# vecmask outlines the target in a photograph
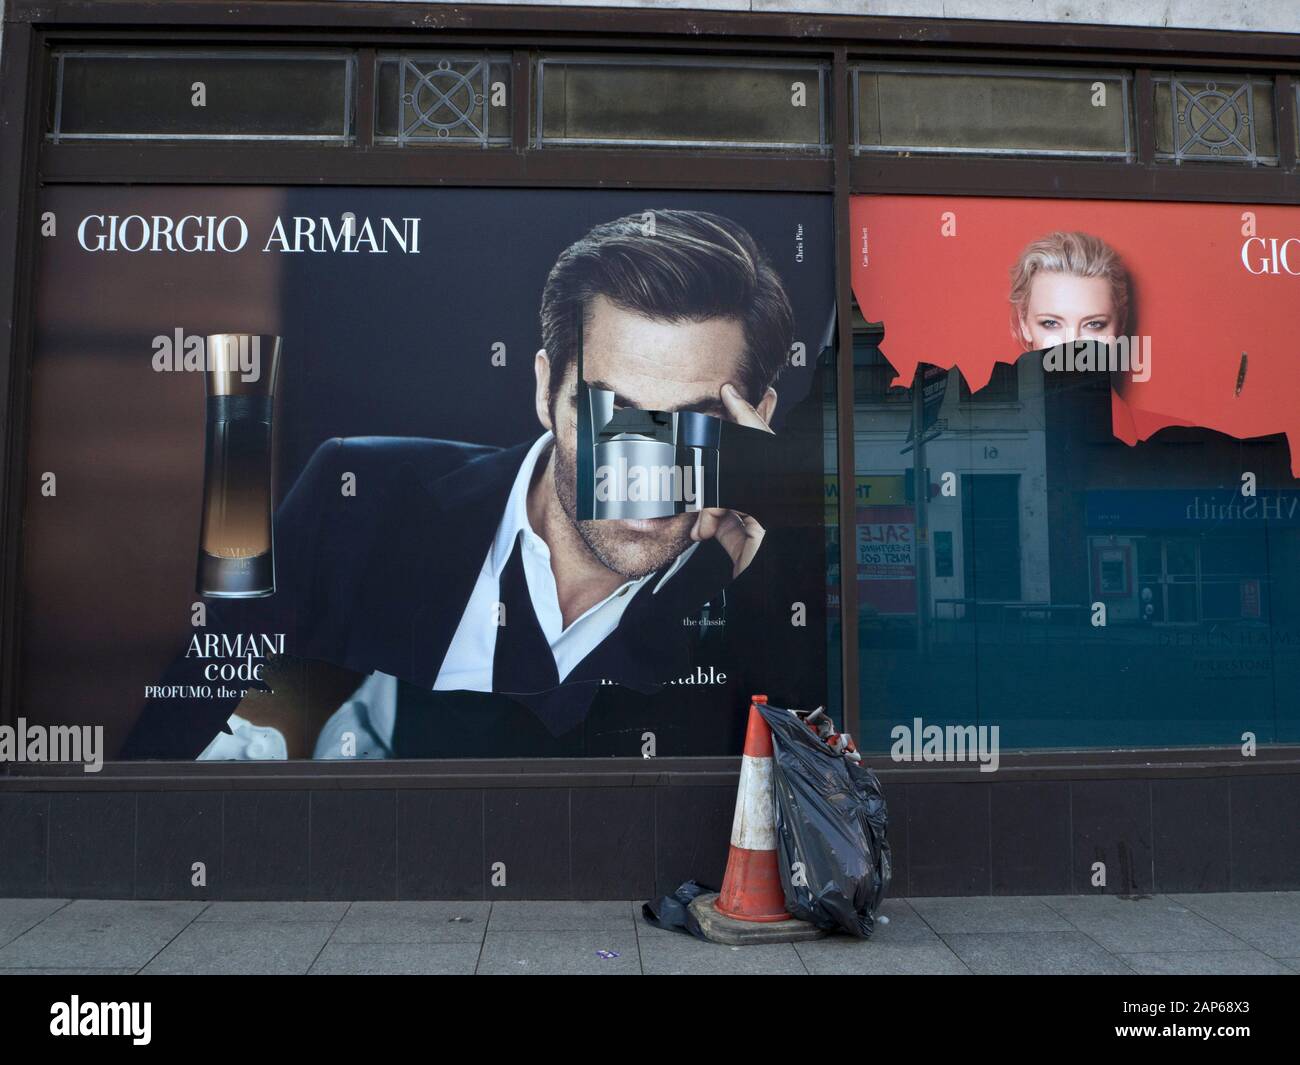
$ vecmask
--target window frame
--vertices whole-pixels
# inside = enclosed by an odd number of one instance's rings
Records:
[[[866,62],[854,64],[851,69],[854,149],[854,155],[893,155],[908,153],[920,155],[1078,159],[1090,159],[1129,163],[1135,160],[1135,143],[1132,87],[1135,76],[1128,69],[1110,70],[1101,68],[1063,66],[1035,68],[1026,66],[1014,67],[994,66],[985,64]],[[1100,151],[1080,149],[990,148],[937,147],[909,145],[862,145],[861,140],[859,74],[864,73],[927,73],[948,76],[975,75],[993,78],[1031,77],[1035,78],[1117,80],[1121,86],[1121,107],[1123,111],[1125,146],[1124,151]]]
[[[214,48],[187,49],[172,47],[110,49],[92,47],[57,49],[51,56],[54,97],[49,129],[44,138],[52,144],[100,141],[139,142],[238,142],[303,143],[350,146],[355,138],[355,90],[358,60],[354,51],[345,49],[303,51],[282,49]],[[344,89],[342,103],[342,133],[337,135],[319,134],[258,134],[246,133],[224,134],[189,133],[66,133],[61,130],[65,63],[67,58],[90,59],[102,58],[119,59],[238,59],[251,62],[281,60],[303,61],[342,60],[344,65]]]
[[[734,57],[639,53],[571,54],[558,55],[548,50],[538,49],[532,63],[535,106],[531,144],[534,149],[551,150],[558,148],[629,148],[641,150],[667,148],[710,151],[757,151],[765,154],[786,152],[801,156],[827,156],[832,150],[828,132],[827,82],[831,73],[827,60],[813,60],[801,63],[788,57],[749,59]],[[633,139],[563,138],[548,141],[545,135],[545,68],[548,63],[559,66],[634,65],[690,68],[794,70],[815,69],[818,77],[817,89],[819,142],[815,144],[793,142],[699,141],[664,139]]]

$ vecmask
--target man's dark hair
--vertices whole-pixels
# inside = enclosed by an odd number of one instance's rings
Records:
[[[780,279],[749,233],[739,223],[712,213],[681,210],[655,210],[630,215],[596,226],[561,254],[548,276],[541,303],[542,342],[550,360],[550,386],[553,399],[577,351],[577,332],[594,298],[602,295],[620,307],[652,319],[679,322],[729,318],[742,322],[745,344],[740,391],[756,404],[786,365],[793,334],[793,313]]]

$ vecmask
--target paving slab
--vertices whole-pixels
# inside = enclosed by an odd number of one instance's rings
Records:
[[[1170,898],[1227,931],[1251,946],[1275,958],[1300,956],[1300,892],[1253,892],[1235,893],[1177,894]]]
[[[413,942],[407,943],[377,942],[345,943],[330,940],[309,969],[310,975],[474,975],[480,956],[480,944],[476,942]]]
[[[875,929],[869,942],[880,944],[900,945],[907,944],[934,944],[940,942],[937,934],[916,911],[908,900],[887,899],[878,910]]]
[[[1154,953],[1127,953],[1116,955],[1136,972],[1143,974],[1228,975],[1290,974],[1289,967],[1257,950],[1234,951],[1173,951]]]
[[[244,925],[227,922],[192,923],[142,969],[143,974],[306,974],[328,940],[335,926],[329,922],[288,921],[283,922],[259,921]]]
[[[1077,932],[1023,932],[948,934],[942,939],[973,973],[984,975],[1058,975],[1095,975],[1132,973],[1123,963],[1083,933]]]
[[[701,941],[684,934],[661,930],[646,926],[639,933],[642,969],[648,975],[696,974],[703,975],[804,975],[808,971],[793,944],[775,944],[735,947]]]
[[[67,899],[40,899],[0,899],[0,946],[7,944],[68,903]]]
[[[922,975],[939,974],[962,975],[969,974],[970,970],[941,939],[935,936],[933,942],[888,943],[873,937],[865,942],[845,936],[833,936],[820,941],[795,944],[795,948],[808,971],[815,975]]]
[[[510,930],[545,931],[579,931],[590,930],[633,931],[633,917],[626,902],[537,901],[533,902],[502,901],[492,903],[489,933]]]
[[[0,899],[0,974],[260,973],[527,974],[780,974],[859,975],[1005,973],[1300,974],[1300,891],[1143,897],[1070,896],[889,899],[882,905],[873,937],[864,941],[836,933],[816,942],[732,947],[654,928],[641,918],[641,901],[597,902],[565,901],[244,902]]]
[[[139,970],[135,968],[87,968],[81,967],[59,968],[38,967],[32,968],[10,968],[0,967],[0,976],[128,976],[135,975]]]
[[[1245,949],[1248,944],[1169,896],[1160,895],[1133,899],[1108,894],[1104,896],[1054,896],[1043,899],[1049,906],[1105,949],[1113,952],[1139,953],[1160,952],[1177,943],[1178,949],[1215,951]]]
[[[61,908],[0,949],[0,967],[103,968],[138,968],[144,965],[202,911],[205,903],[181,901],[76,900]]]
[[[929,927],[938,933],[977,933],[1074,931],[1075,927],[1064,917],[1038,898],[1028,897],[961,897],[957,898],[915,898],[908,900],[911,907]]]
[[[529,931],[487,932],[476,972],[487,975],[639,975],[641,971],[636,934],[630,931],[592,930],[581,931]],[[599,952],[614,953],[618,957],[602,957]]]
[[[352,905],[335,930],[330,943],[417,944],[446,943],[480,943],[489,924],[490,904],[483,902],[357,902]]]
[[[349,909],[350,903],[346,901],[219,901],[211,903],[198,918],[198,922],[257,922],[268,921],[281,923],[303,921],[307,922],[340,921]]]

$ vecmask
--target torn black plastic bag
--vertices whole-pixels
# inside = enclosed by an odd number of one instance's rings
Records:
[[[707,939],[689,908],[691,902],[700,895],[711,893],[716,890],[699,884],[692,879],[680,885],[672,895],[666,895],[642,905],[642,916],[650,925],[667,930],[682,932],[703,940]]]
[[[772,731],[774,752],[773,783],[778,860],[788,910],[794,916],[828,930],[839,929],[862,939],[871,936],[877,910],[887,891],[891,875],[886,806],[876,773],[837,754],[789,710],[770,706],[758,706]]]

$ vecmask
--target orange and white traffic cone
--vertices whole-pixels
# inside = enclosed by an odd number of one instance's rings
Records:
[[[751,702],[727,866],[721,891],[715,903],[716,911],[727,917],[748,922],[772,922],[792,919],[786,910],[777,857],[772,765],[773,751],[771,732],[756,706],[767,703],[766,695],[754,695]]]

